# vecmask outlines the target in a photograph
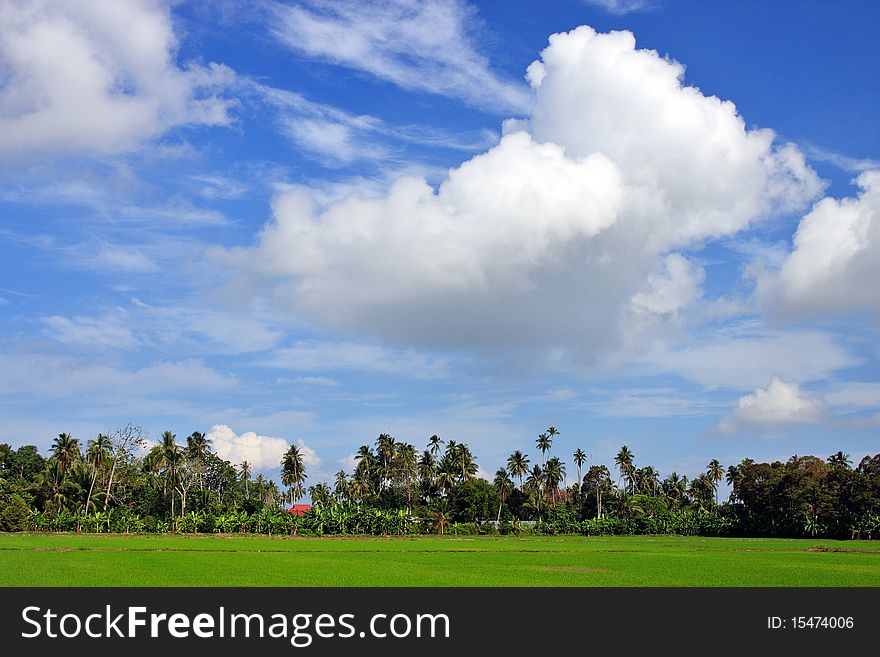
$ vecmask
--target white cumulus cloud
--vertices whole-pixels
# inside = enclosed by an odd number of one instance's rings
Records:
[[[765,429],[779,428],[786,425],[815,423],[827,418],[827,405],[823,399],[803,392],[797,383],[784,381],[774,376],[767,388],[758,388],[751,394],[740,397],[734,410],[723,417],[717,427],[719,433],[730,434],[748,428]]]
[[[290,447],[288,441],[283,438],[260,435],[252,431],[245,432],[239,435],[234,432],[230,427],[224,424],[214,424],[206,436],[212,443],[214,450],[219,457],[236,464],[246,461],[253,467],[257,469],[273,469],[279,467],[283,456]],[[321,463],[315,450],[308,446],[301,439],[296,442],[303,457],[303,463],[306,468],[316,467]]]
[[[150,0],[67,0],[63,2],[1,0],[0,9],[0,149],[3,159],[46,153],[116,153],[126,151],[172,127],[187,124],[223,125],[229,122],[230,101],[217,96],[234,76],[231,70],[219,65],[179,67],[175,61],[177,44],[167,4]]]
[[[638,50],[630,32],[602,34],[585,27],[555,36],[527,73],[534,90],[534,109],[528,121],[507,122],[500,144],[452,169],[436,189],[419,177],[402,177],[382,196],[356,192],[321,207],[302,189],[279,193],[255,247],[213,251],[233,271],[251,273],[254,291],[262,291],[293,316],[322,329],[421,346],[486,350],[520,348],[562,359],[574,352],[589,360],[635,342],[628,327],[638,309],[639,326],[651,327],[650,316],[673,316],[701,297],[702,270],[682,253],[711,239],[733,235],[774,213],[804,208],[824,187],[794,145],[775,145],[772,130],[748,128],[732,104],[683,85],[683,66],[650,50]]]
[[[861,191],[858,196],[841,199],[822,198],[801,221],[793,240],[793,249],[778,271],[759,278],[759,293],[767,304],[782,312],[800,315],[866,309],[880,312],[880,287],[876,283],[880,278],[880,170],[863,172],[856,180]]]

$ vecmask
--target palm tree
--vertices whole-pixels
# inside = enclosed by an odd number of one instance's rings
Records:
[[[319,482],[319,483],[309,488],[309,493],[312,500],[313,504],[324,506],[328,504],[331,498],[331,492],[329,486],[323,482]]]
[[[552,444],[552,441],[555,436],[559,435],[559,431],[553,426],[549,426],[546,432]]]
[[[66,433],[61,433],[53,442],[52,451],[60,465],[62,473],[66,473],[69,467],[78,462],[81,458],[79,440]]]
[[[203,433],[196,431],[187,437],[187,454],[190,458],[197,459],[203,459],[210,451],[210,441]]]
[[[147,463],[154,472],[164,473],[172,461],[179,465],[176,455],[181,451],[181,447],[176,443],[176,435],[169,431],[165,431],[162,435],[160,443],[152,448],[147,456]],[[167,478],[163,477],[164,482],[163,489],[163,494],[167,494]],[[173,500],[173,490],[172,492],[172,502]]]
[[[172,518],[174,517],[175,501],[174,493],[180,481],[180,477],[184,462],[184,451],[178,448],[168,452],[164,457],[165,466],[162,474],[166,489],[170,487],[171,491],[172,514]]]
[[[462,443],[455,446],[451,454],[452,463],[460,482],[468,481],[473,478],[478,470],[474,457],[467,444]]]
[[[841,466],[845,468],[850,468],[852,462],[849,455],[842,452],[843,451],[839,451],[827,458],[827,462],[832,465]]]
[[[727,470],[726,477],[726,483],[731,486],[730,499],[735,501],[738,497],[739,485],[742,479],[740,467],[734,465],[730,465]]]
[[[379,435],[376,442],[376,451],[379,458],[380,474],[381,479],[379,484],[384,488],[390,484],[392,477],[392,469],[398,449],[398,445],[395,438],[385,433]]]
[[[597,505],[597,518],[601,518],[603,514],[602,511],[603,506],[602,503],[603,492],[610,490],[611,486],[610,481],[610,474],[606,466],[602,465],[592,465],[584,477],[586,486],[588,481],[591,488],[595,488],[595,492]]]
[[[513,489],[513,482],[505,468],[499,468],[496,472],[493,484],[495,489],[499,494],[500,499],[497,522],[500,522],[501,513],[503,502],[505,502]]]
[[[700,510],[705,510],[707,506],[711,505],[713,488],[713,483],[707,474],[702,474],[691,481],[688,490],[695,507]]]
[[[524,455],[521,451],[517,450],[510,455],[507,461],[507,468],[511,476],[519,478],[521,490],[523,486],[523,478],[529,471],[530,460],[527,455]]]
[[[541,451],[542,455],[542,467],[545,463],[546,452],[551,449],[552,445],[552,437],[547,433],[541,433],[536,440],[536,444],[537,448]]]
[[[109,456],[112,449],[112,443],[109,437],[99,433],[96,439],[88,442],[87,455],[93,469],[90,486],[84,507],[84,511],[88,512],[95,483],[100,466],[104,463]],[[107,491],[108,496],[110,491]]]
[[[432,455],[436,456],[441,450],[440,445],[445,442],[436,435],[432,435],[429,440],[429,449]]]
[[[523,492],[530,493],[539,492],[543,491],[544,479],[543,469],[539,465],[535,464],[530,472],[529,472],[523,487]]]
[[[715,493],[715,498],[716,508],[718,505],[718,482],[721,481],[724,476],[724,471],[720,463],[717,459],[712,459],[707,466],[707,471],[706,473],[708,477],[712,482]]]
[[[240,470],[240,474],[241,480],[245,482],[246,492],[246,498],[250,498],[249,491],[249,483],[250,477],[252,470],[251,465],[245,460],[239,466]]]
[[[648,495],[656,496],[658,484],[658,474],[654,468],[650,465],[643,468],[635,469],[633,475],[635,482],[634,489],[643,494]]]
[[[565,475],[565,466],[558,457],[553,457],[547,460],[543,473],[546,487],[545,490],[550,493],[551,504],[555,504],[556,493],[560,483],[563,479]]]
[[[281,463],[282,484],[290,489],[289,490],[292,506],[304,494],[303,485],[307,476],[305,472],[302,454],[296,445],[292,445],[283,456]]]
[[[346,473],[344,470],[339,470],[335,476],[335,486],[334,493],[338,502],[343,502],[348,498],[349,492],[349,485]]]
[[[540,465],[534,465],[527,478],[523,487],[523,492],[534,498],[536,508],[540,513],[541,501],[543,496],[544,474]]]
[[[621,449],[615,457],[615,463],[619,469],[618,489],[620,486],[620,481],[622,477],[626,477],[632,489],[633,477],[633,462],[634,456],[630,449],[624,444]]]
[[[579,492],[582,484],[581,471],[583,465],[587,459],[587,455],[579,448],[573,453],[573,458],[577,468],[578,478],[578,490]]]

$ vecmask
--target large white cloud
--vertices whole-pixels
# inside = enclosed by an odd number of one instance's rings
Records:
[[[801,220],[794,238],[792,251],[779,270],[759,278],[759,293],[767,305],[780,311],[799,315],[865,309],[880,311],[880,287],[876,283],[880,278],[880,170],[863,172],[855,181],[862,190],[858,196],[844,199],[824,198]]]
[[[585,26],[565,34],[553,35],[540,60],[528,68],[528,78],[536,89],[536,101],[529,124],[536,141],[562,144],[571,157],[600,152],[617,164],[631,188],[625,221],[620,227],[661,249],[674,245],[732,233],[776,210],[798,209],[823,189],[820,181],[794,146],[773,147],[774,133],[767,129],[748,130],[732,102],[705,96],[696,87],[683,86],[684,66],[653,51],[636,49],[634,35],[625,31],[600,34]]]
[[[723,417],[717,427],[719,432],[728,434],[747,429],[768,429],[779,428],[787,425],[816,423],[826,419],[828,411],[825,401],[818,397],[803,392],[797,383],[784,381],[780,378],[774,377],[766,388],[758,388],[751,394],[740,397],[735,409]]]
[[[167,4],[156,0],[67,0],[63,2],[0,0],[0,152],[4,160],[37,153],[114,153],[126,151],[172,127],[185,124],[227,124],[229,101],[217,97],[216,92],[231,80],[233,73],[220,65],[180,67],[175,63],[176,41]]]
[[[255,469],[273,469],[279,467],[283,456],[290,447],[288,441],[283,438],[259,435],[252,430],[238,435],[228,426],[224,424],[217,424],[212,426],[206,436],[212,443],[214,450],[218,456],[237,465],[246,460]],[[308,447],[301,438],[297,443],[303,458],[303,464],[307,469],[317,467],[320,463],[320,459],[314,449]]]
[[[261,277],[255,289],[270,287],[275,301],[318,327],[423,345],[486,349],[522,347],[558,355],[574,351],[591,358],[633,341],[632,325],[651,327],[650,316],[673,317],[699,297],[703,271],[680,252],[710,239],[733,234],[774,213],[803,207],[822,190],[822,184],[794,146],[776,147],[770,130],[748,130],[733,105],[682,84],[683,67],[652,51],[638,50],[630,32],[600,34],[586,27],[551,37],[549,46],[527,72],[535,94],[534,113],[528,121],[508,122],[499,145],[454,169],[436,189],[417,178],[400,178],[382,198],[354,194],[321,208],[301,189],[277,196],[272,217],[253,248],[219,253]]]

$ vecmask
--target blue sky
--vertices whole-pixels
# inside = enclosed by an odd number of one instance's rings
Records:
[[[636,463],[694,476],[714,457],[723,463],[845,451],[855,459],[876,451],[880,412],[877,317],[880,295],[880,85],[877,4],[573,0],[551,3],[382,2],[33,2],[0,5],[0,441],[47,447],[63,430],[85,439],[132,421],[152,433],[208,431],[220,455],[275,476],[280,453],[292,442],[305,446],[311,483],[351,467],[351,454],[383,431],[421,447],[431,434],[472,444],[484,473],[494,472],[514,448],[534,452],[534,437],[552,424],[560,430],[552,452],[567,458],[578,447],[609,466],[622,443],[634,450]]]

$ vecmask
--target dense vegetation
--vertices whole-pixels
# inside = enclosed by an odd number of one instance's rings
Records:
[[[606,465],[591,464],[582,449],[573,453],[574,484],[568,485],[566,464],[551,452],[557,430],[551,427],[536,439],[540,465],[517,449],[490,482],[477,477],[476,458],[466,444],[431,436],[423,452],[384,433],[372,444],[359,447],[353,474],[338,472],[332,485],[322,482],[306,487],[307,475],[299,449],[293,445],[280,461],[283,490],[260,474],[253,478],[249,463],[234,465],[216,456],[204,434],[195,431],[181,445],[170,431],[149,449],[144,431],[129,424],[110,436],[99,435],[84,446],[70,434],[59,434],[47,459],[33,446],[0,445],[0,529],[5,531],[176,532],[295,534],[459,534],[510,533],[607,535],[612,534],[676,534],[687,535],[857,538],[874,539],[880,535],[880,454],[863,458],[855,468],[841,451],[824,460],[813,456],[792,456],[787,462],[757,463],[748,459],[724,469],[716,459],[692,480],[673,472],[664,478],[651,466],[636,467],[634,454],[624,445],[615,457],[616,482]],[[309,493],[314,508],[301,517],[286,512],[287,506]],[[720,501],[718,487],[723,478],[732,487],[728,501]]]

